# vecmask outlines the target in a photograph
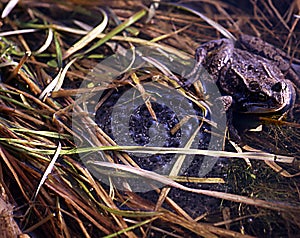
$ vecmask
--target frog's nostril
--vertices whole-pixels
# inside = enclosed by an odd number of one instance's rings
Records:
[[[247,67],[247,70],[250,71],[254,69],[254,66],[251,64],[250,63]]]
[[[272,91],[279,92],[283,89],[283,86],[281,82],[278,82],[274,84],[271,88]]]

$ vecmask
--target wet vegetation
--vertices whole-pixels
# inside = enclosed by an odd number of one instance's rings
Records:
[[[230,140],[226,129],[214,124],[212,111],[210,118],[211,96],[204,93],[206,85],[200,81],[188,88],[180,85],[191,68],[190,60],[199,44],[224,37],[237,37],[241,34],[255,35],[285,51],[296,70],[300,69],[299,27],[300,9],[299,1],[227,1],[192,1],[152,3],[148,1],[129,0],[125,1],[84,1],[80,0],[58,1],[20,1],[15,7],[12,1],[3,0],[0,4],[2,10],[0,41],[0,237],[15,237],[20,234],[36,237],[297,237],[300,230],[299,154],[300,114],[298,96],[292,111],[283,115],[255,118],[255,129],[249,130],[248,117],[240,117],[234,121],[243,139],[243,144],[237,144]],[[194,118],[200,130],[194,135],[192,129],[177,128],[180,119],[166,107],[160,107],[159,93],[146,87],[146,83],[153,83],[165,101],[176,102],[172,109],[177,112],[187,105],[195,110],[195,115],[186,115],[182,120],[183,125]],[[125,110],[120,117],[111,108],[125,91],[133,88],[144,106],[135,110],[136,115],[132,116]],[[146,58],[152,67],[133,68],[127,60],[122,66],[124,52],[139,55],[140,47],[152,47],[153,51]],[[199,177],[199,171],[207,158],[218,158],[208,174]],[[123,124],[110,125],[114,121],[126,121],[129,117],[131,121],[129,133],[125,135],[122,128],[115,127]],[[150,130],[155,122],[167,121],[159,132],[167,128],[169,132],[162,135]],[[152,135],[156,142],[168,136],[172,137],[166,144],[146,146]],[[174,158],[183,162],[177,169],[163,167]],[[177,139],[189,134],[185,145],[175,149],[179,143]],[[112,55],[117,55],[106,68],[98,67]],[[123,143],[127,137],[135,138],[136,145]],[[138,188],[152,187],[146,191],[131,189],[139,182]],[[184,160],[189,157],[193,158],[189,166],[184,167]],[[146,169],[155,169],[160,166],[165,175]],[[215,138],[215,147],[209,147],[210,138]],[[131,97],[119,104],[123,106],[131,102]],[[172,75],[172,64],[176,64],[177,73]],[[165,61],[157,61],[156,51]],[[118,76],[113,70],[123,70]],[[184,99],[188,102],[184,107],[181,103]],[[191,146],[192,141],[196,141],[196,147]]]

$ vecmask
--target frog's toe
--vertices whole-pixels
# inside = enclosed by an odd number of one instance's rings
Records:
[[[227,112],[232,105],[233,104],[233,100],[232,97],[227,95],[228,96],[221,96],[215,99],[215,104],[216,102],[217,107],[219,110],[219,112],[223,113]]]

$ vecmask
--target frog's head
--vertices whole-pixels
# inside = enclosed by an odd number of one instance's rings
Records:
[[[262,68],[256,68],[256,74],[246,75],[248,74],[242,76],[245,92],[243,98],[240,98],[240,102],[237,102],[244,113],[262,114],[266,114],[281,113],[289,109],[294,103],[295,94],[295,90],[292,84],[287,80],[284,77],[280,70],[276,66],[270,69],[271,65],[267,67],[265,64],[262,64]]]

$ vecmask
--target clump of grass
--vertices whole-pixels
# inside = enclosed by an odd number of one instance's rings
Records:
[[[147,153],[167,153],[192,154],[207,153],[211,156],[255,158],[273,162],[275,154],[288,154],[288,156],[277,157],[293,179],[284,177],[261,162],[252,162],[252,168],[247,168],[243,160],[233,160],[228,175],[234,194],[187,187],[173,180],[174,174],[169,178],[142,169],[129,157],[132,150],[146,152],[139,147],[120,147],[98,127],[95,131],[85,127],[94,123],[82,106],[75,103],[75,95],[90,92],[89,85],[93,85],[96,93],[108,89],[107,85],[97,85],[86,76],[99,60],[117,52],[139,46],[149,46],[156,47],[183,59],[190,57],[199,43],[221,37],[218,25],[211,26],[204,20],[180,7],[161,3],[160,7],[154,11],[154,5],[144,5],[139,1],[114,2],[103,10],[97,10],[105,5],[100,1],[97,5],[76,1],[57,3],[24,1],[2,20],[0,48],[1,52],[0,117],[0,178],[1,198],[9,209],[14,205],[16,219],[23,233],[35,232],[46,237],[112,237],[119,236],[138,237],[152,234],[179,237],[188,236],[219,237],[249,237],[253,235],[265,235],[262,230],[266,230],[272,235],[272,228],[276,226],[276,232],[294,231],[300,227],[297,217],[299,210],[299,199],[293,192],[298,191],[296,172],[291,165],[291,158],[299,155],[297,142],[299,138],[298,121],[291,123],[286,122],[287,129],[270,122],[272,132],[265,130],[261,134],[247,133],[248,143],[262,152],[237,153],[230,151],[205,151],[185,149],[148,148]],[[242,32],[264,36],[271,35],[272,39],[266,39],[278,46],[285,46],[288,53],[297,57],[300,53],[293,43],[299,34],[295,26],[299,18],[292,17],[296,4],[295,0],[282,11],[265,0],[251,6],[253,14],[245,16],[241,6],[234,6],[224,2],[203,2],[200,6],[194,5],[194,11],[199,11],[211,20],[220,23],[227,32],[236,36]],[[97,161],[92,163],[114,171],[129,172],[133,176],[141,176],[184,191],[224,199],[224,206],[198,217],[193,217],[168,196],[168,189],[155,189],[160,196],[157,202],[143,198],[140,194],[129,191],[125,192],[102,183],[95,178],[78,157],[78,153],[83,152],[88,156],[92,149],[106,151],[105,156],[110,163]],[[168,70],[160,66],[161,86],[178,87],[178,82],[168,75]],[[182,95],[195,101],[201,107],[201,90],[197,87],[192,93],[180,88]],[[94,136],[90,145],[77,150],[74,139],[84,140],[85,132]],[[139,79],[130,74],[124,82],[128,85],[140,85]],[[82,115],[82,124],[72,125],[72,116]],[[226,206],[230,206],[231,214],[226,217],[220,210]],[[4,225],[16,226],[3,221],[0,213],[0,232]],[[255,219],[261,230],[252,225],[249,219]],[[158,76],[157,70],[152,69],[150,76]],[[278,222],[278,211],[285,223]],[[214,213],[218,215],[213,222],[209,222]],[[178,177],[179,181],[189,181],[189,178]],[[296,120],[299,105],[297,101],[295,109]],[[215,178],[216,183],[224,183],[223,179]],[[83,81],[87,87],[77,88]],[[12,219],[12,212],[4,217]],[[266,142],[269,146],[270,151],[266,151]],[[143,87],[138,89],[143,95]],[[22,233],[17,228],[14,233]],[[116,84],[110,87],[124,86]]]

